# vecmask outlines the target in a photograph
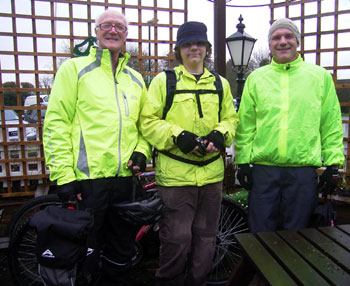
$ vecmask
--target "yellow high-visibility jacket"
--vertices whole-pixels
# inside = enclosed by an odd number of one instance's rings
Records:
[[[322,67],[304,62],[300,55],[295,61],[285,64],[278,64],[274,61],[269,65],[257,69],[248,76],[244,89],[239,111],[240,122],[237,131],[235,148],[237,165],[251,163],[276,166],[313,166],[318,167],[322,166],[322,157],[326,166],[343,164],[344,159],[343,152],[343,131],[340,107],[332,78],[329,72]]]
[[[203,117],[200,116],[198,102],[194,90],[216,90],[215,84],[215,76],[206,69],[198,81],[187,71],[183,65],[175,68],[177,81],[176,86],[176,90],[192,90],[187,93],[183,93],[175,94],[171,107],[167,114],[165,120],[162,120],[163,111],[165,106],[166,94],[166,75],[164,71],[153,79],[149,88],[147,100],[142,110],[140,118],[140,129],[144,137],[158,150],[165,150],[173,154],[183,158],[195,161],[205,161],[217,155],[217,153],[208,154],[203,157],[198,157],[192,154],[183,154],[173,140],[184,130],[189,131],[199,136],[204,136],[209,134],[213,130],[218,130],[224,135],[225,141],[225,145],[229,147],[233,142],[238,119],[234,106],[229,84],[226,79],[221,77],[221,81],[223,86],[223,96],[220,115],[221,120],[219,122],[219,98],[218,94],[212,93],[200,94],[200,104]],[[215,183],[223,180],[224,172],[224,165],[221,157],[205,166],[198,166],[173,159],[159,152],[156,167],[156,180],[158,185],[165,186],[202,186],[211,183]]]
[[[109,50],[103,50],[92,47],[88,56],[71,59],[64,62],[57,72],[51,93],[44,123],[44,131],[43,138],[46,163],[50,170],[50,180],[56,180],[59,185],[76,180],[92,179],[119,176],[130,176],[131,172],[127,168],[127,164],[133,152],[137,151],[143,153],[146,157],[150,156],[150,146],[142,137],[139,132],[137,126],[140,111],[146,98],[146,88],[141,75],[126,65],[130,56],[126,54],[120,56],[116,71],[113,75]]]

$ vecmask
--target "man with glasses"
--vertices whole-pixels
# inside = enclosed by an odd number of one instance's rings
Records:
[[[50,179],[57,182],[57,193],[64,203],[78,201],[77,208],[91,211],[94,215],[94,227],[89,235],[87,243],[88,251],[82,270],[83,274],[77,285],[125,285],[132,258],[135,254],[134,242],[137,228],[124,222],[110,205],[128,200],[132,189],[132,170],[136,174],[145,170],[146,159],[150,154],[150,147],[140,134],[137,127],[140,112],[146,97],[146,88],[141,75],[126,65],[130,56],[121,52],[128,33],[128,23],[124,15],[116,11],[106,10],[96,20],[95,31],[99,47],[92,47],[88,56],[72,59],[63,63],[56,75],[51,93],[45,120],[43,137],[46,163],[50,170]],[[101,259],[101,274],[97,275],[102,245],[104,250]]]

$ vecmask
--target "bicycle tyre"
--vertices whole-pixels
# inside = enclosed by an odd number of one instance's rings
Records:
[[[11,217],[8,227],[8,232],[10,239],[14,236],[16,232],[22,223],[32,215],[38,211],[43,209],[44,208],[49,205],[61,205],[62,203],[58,196],[54,194],[49,194],[51,195],[46,195],[38,197],[36,197],[26,202],[16,210],[16,211]]]
[[[38,267],[35,248],[36,248],[36,239],[37,235],[35,229],[29,226],[28,220],[26,220],[18,227],[17,231],[13,237],[10,242],[8,254],[8,259],[9,269],[12,276],[17,286],[42,286],[43,284],[40,278],[38,271]]]
[[[218,232],[212,269],[207,278],[207,285],[225,285],[227,281],[230,277],[233,270],[242,257],[242,253],[238,244],[234,237],[234,234],[248,232],[249,230],[247,218],[247,213],[243,206],[228,197],[223,197],[222,201]]]
[[[143,248],[141,244],[141,243],[136,241],[135,244],[135,254],[133,258],[132,257],[132,261],[131,263],[133,267],[139,264],[141,261],[143,257]]]
[[[34,198],[21,206],[11,218],[9,228],[10,241],[8,251],[8,263],[10,272],[17,286],[39,286],[43,285],[38,274],[38,266],[35,252],[37,235],[35,229],[29,226],[28,219],[35,213],[50,205],[62,205],[61,200],[55,195],[47,195]]]

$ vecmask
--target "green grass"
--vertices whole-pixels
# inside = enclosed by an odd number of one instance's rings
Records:
[[[226,194],[226,196],[242,205],[245,208],[249,207],[248,206],[248,191],[242,188],[243,189],[238,190],[238,191],[231,194]]]

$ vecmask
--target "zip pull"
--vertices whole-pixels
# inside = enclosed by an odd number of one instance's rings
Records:
[[[127,118],[129,115],[129,106],[126,94],[125,92],[122,92],[122,97],[124,102],[125,114]]]
[[[290,65],[289,62],[286,66],[286,70],[289,70],[290,69]]]

